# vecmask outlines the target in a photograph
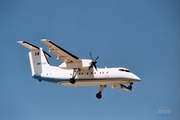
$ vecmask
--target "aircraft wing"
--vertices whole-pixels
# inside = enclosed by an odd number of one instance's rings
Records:
[[[75,62],[80,60],[78,57],[74,55],[62,48],[57,45],[49,40],[45,39],[40,40],[47,45],[49,49],[49,51],[53,52],[57,57],[57,58],[62,60],[63,61],[67,63],[70,62]]]
[[[40,48],[32,44],[25,41],[18,41],[18,43],[31,50],[31,51],[35,51],[40,50]],[[46,58],[50,58],[51,57],[48,53],[43,50],[43,51],[45,54]]]

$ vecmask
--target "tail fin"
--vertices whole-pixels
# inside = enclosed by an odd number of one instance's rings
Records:
[[[32,75],[37,74],[41,74],[43,72],[48,71],[48,69],[50,66],[46,58],[42,48],[41,48],[38,50],[34,51],[30,51],[29,54],[30,63],[31,67]]]
[[[25,41],[18,41],[18,43],[31,50],[29,53],[30,64],[31,66],[32,75],[37,74],[41,74],[41,73],[49,70],[50,66],[47,60],[47,58],[52,57],[49,54],[44,51],[43,50],[43,49],[29,43]]]

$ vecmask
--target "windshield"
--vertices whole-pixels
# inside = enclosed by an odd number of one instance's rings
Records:
[[[130,72],[129,70],[121,68],[120,70],[119,68],[119,71]]]

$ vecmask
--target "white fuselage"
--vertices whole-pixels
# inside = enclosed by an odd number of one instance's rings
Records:
[[[64,62],[58,66],[51,66],[48,61],[47,59],[51,57],[48,53],[47,53],[41,48],[31,44],[25,41],[18,41],[18,43],[31,50],[29,53],[29,57],[32,75],[32,77],[39,80],[40,81],[45,81],[64,85],[71,86],[90,86],[97,85],[99,86],[99,90],[96,96],[99,99],[101,99],[103,89],[108,85],[113,87],[114,88],[121,88],[124,90],[128,91],[132,91],[132,85],[135,83],[140,82],[140,78],[128,70],[128,69],[120,67],[114,68],[97,68],[96,64],[99,57],[98,55],[94,60],[90,52],[90,54],[91,60],[87,59],[81,59],[62,48],[58,46],[49,40],[46,39],[40,40],[47,45],[49,49],[49,51],[53,52],[57,57],[57,58],[62,60]],[[129,84],[129,86],[123,85],[125,84]]]
[[[55,67],[49,71],[45,72],[42,73],[38,75],[38,74],[33,75],[34,78],[37,79],[50,82],[56,83],[64,85],[73,86],[83,86],[102,85],[111,85],[111,86],[119,84],[124,84],[135,83],[140,81],[140,78],[126,69],[124,68],[102,68],[98,68],[97,71],[94,69],[88,70],[90,69],[83,69],[76,75],[75,80],[76,78],[76,83],[74,84],[69,83],[69,79],[71,78],[73,74],[73,70],[67,70],[56,67]],[[127,71],[122,71],[122,70],[126,70]]]

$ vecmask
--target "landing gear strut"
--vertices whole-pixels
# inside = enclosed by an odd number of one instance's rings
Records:
[[[107,85],[101,85],[100,84],[99,91],[96,95],[97,98],[100,99],[102,98],[102,94],[101,94],[103,90]]]
[[[119,85],[119,87],[127,91],[132,91],[132,87],[133,83],[131,81],[129,85],[130,86],[126,86],[122,84]]]
[[[71,77],[69,81],[71,84],[75,84],[76,80],[75,79],[76,75],[80,72],[80,69],[79,68],[75,68],[73,71],[72,79]]]
[[[130,83],[130,85],[128,87],[129,90],[132,90],[132,87],[133,83]]]

